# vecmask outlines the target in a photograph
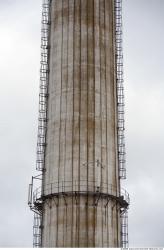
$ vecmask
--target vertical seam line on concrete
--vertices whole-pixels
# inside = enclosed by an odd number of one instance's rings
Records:
[[[88,153],[89,148],[89,144],[88,131],[88,109],[89,111],[88,106],[88,94],[89,96],[88,92],[89,88],[88,77],[88,1],[90,0],[87,0],[86,5],[86,24],[87,38],[86,36],[87,44],[87,48],[86,55],[87,53],[86,60],[86,69],[87,73],[86,71],[87,77],[86,75],[87,85],[87,118],[86,116],[87,122],[87,162],[88,164],[86,164],[87,168],[87,192],[88,190],[88,173],[89,165],[88,159],[89,151]],[[88,196],[87,194],[86,207],[86,226],[87,236],[86,234],[87,238],[87,248],[88,246]]]
[[[104,10],[103,8],[104,15],[103,13],[104,17],[103,22],[104,22],[103,29],[104,29],[103,34],[103,42],[104,58],[104,62],[103,60],[104,66],[104,87],[105,93],[103,93],[105,99],[104,104],[105,111],[106,111],[106,80],[105,82],[106,77],[105,73],[106,71],[105,56],[106,52],[105,47],[106,49],[105,44],[105,0],[103,2]],[[103,179],[105,179],[105,178],[104,174],[107,168],[106,154],[106,150],[104,150],[105,158],[104,160],[105,164],[104,168]],[[105,230],[104,229],[105,229],[104,220],[104,215],[103,217],[103,245],[104,247],[104,242],[106,238],[105,234]],[[103,121],[105,129],[105,136],[107,133],[106,128],[106,122]],[[107,148],[106,143],[106,135],[104,139],[105,148],[106,146]],[[104,199],[103,201],[103,212],[104,210]],[[105,118],[106,120],[106,115]],[[105,112],[104,113],[105,116]],[[104,120],[104,117],[103,118]],[[106,180],[105,181],[106,183]]]
[[[50,228],[49,226],[50,230],[50,235],[49,233],[50,237],[50,246],[52,243],[51,238],[51,234],[52,230],[51,232],[52,222],[52,200],[49,201],[50,205],[49,207],[50,213]]]
[[[74,37],[75,31],[75,3],[73,0],[73,84],[72,82],[73,86],[73,106],[72,123],[72,189],[73,191],[74,175],[74,149],[73,151],[74,147],[74,46],[75,48],[74,43],[74,39],[75,35]],[[73,241],[74,229],[74,210],[76,211],[74,204],[73,195],[72,197],[72,248],[74,243]],[[74,242],[75,240],[75,235],[74,237]]]
[[[74,19],[76,15],[75,23],[77,19],[78,34],[75,37],[75,34],[76,26],[74,28],[74,40],[75,38],[76,42],[78,45],[76,48],[74,45],[74,51],[75,53],[77,49],[78,51],[78,61],[76,67],[78,67],[78,74],[74,80],[79,83],[76,91],[78,91],[78,98],[80,95],[79,87],[80,85],[80,78],[79,80],[80,74],[80,67],[79,63],[80,57],[80,3],[79,1],[75,1],[75,6],[76,6],[74,10]],[[79,130],[80,128],[78,127],[78,134],[78,136],[76,132],[75,137],[75,138],[78,137],[78,144],[77,146],[75,142],[75,145],[73,146],[77,147],[78,155],[78,164],[75,165],[76,173],[76,182],[78,186],[78,191],[79,189],[79,159],[80,151],[79,147],[80,143],[80,137]],[[77,195],[76,200],[76,238],[76,245],[78,245],[78,240],[79,234],[78,236],[79,218],[79,207],[78,202],[79,198]],[[79,127],[80,123],[80,121],[79,98],[78,101],[76,96],[76,100],[78,103],[78,125]],[[77,15],[76,12],[76,7],[77,9]],[[74,155],[75,157],[76,160],[76,155]],[[74,56],[75,58],[75,54],[74,52]],[[74,106],[76,105],[74,102]],[[75,71],[75,66],[74,69]],[[76,23],[74,24],[76,25]],[[74,140],[76,141],[76,139]],[[77,83],[76,84],[77,86]],[[75,120],[76,122],[76,119]]]
[[[61,15],[61,23],[60,25],[62,26],[61,39],[61,52],[60,50],[61,56],[60,54],[61,58],[60,65],[61,71],[60,73],[61,75],[60,93],[60,117],[59,121],[60,119],[59,130],[59,153],[58,170],[58,191],[59,189],[59,188],[61,180],[60,174],[61,170],[61,165],[60,167],[61,161],[61,120],[62,104],[62,79],[63,81],[62,76],[62,68],[63,52],[63,0],[61,2],[61,6],[59,7],[61,7],[60,11]],[[58,222],[58,238],[59,236],[59,227],[60,229],[59,220]],[[62,201],[59,197],[59,203],[62,203]],[[58,215],[60,215],[60,211],[58,211]],[[58,241],[57,242],[58,244]]]
[[[50,237],[51,229],[50,231],[51,219],[51,215],[49,206],[48,205],[49,217],[49,226],[48,229],[49,227],[48,235],[48,239],[50,243]]]
[[[93,21],[94,31],[94,47],[93,45],[94,49],[94,180],[95,182],[93,183],[96,183],[96,169],[95,162],[96,164],[95,160],[96,156],[95,141],[96,142],[95,138],[96,132],[95,133],[96,125],[96,111],[95,113],[96,108],[96,104],[95,100],[96,96],[96,85],[95,68],[96,68],[95,63],[96,59],[95,61],[95,55],[96,51],[95,46],[96,41],[95,36],[96,31],[95,28],[95,21],[96,17],[95,10],[96,7],[95,0],[92,1],[94,1],[94,5],[93,8],[94,6],[93,12],[94,17]],[[96,246],[96,208],[94,204],[94,240]],[[94,196],[94,201],[93,201],[95,205],[95,198]]]
[[[65,232],[64,234],[65,228],[65,209],[66,205],[64,206],[63,207],[63,247],[65,247]]]
[[[56,238],[56,246],[58,246],[58,206],[57,208],[57,226],[56,235],[57,233]],[[58,177],[58,184],[59,182],[59,168],[57,168],[58,170],[58,175],[57,173]],[[58,10],[59,8],[58,4],[56,9]],[[58,142],[59,144],[60,147],[60,141]],[[58,157],[58,162],[59,160],[59,155]],[[57,4],[57,3],[56,2],[56,4]],[[59,24],[58,23],[58,25],[59,25]],[[61,89],[60,90],[61,92]],[[59,91],[59,93],[60,93],[60,92]],[[61,107],[60,106],[60,108],[61,108]],[[61,113],[61,110],[60,111]],[[59,135],[58,134],[58,136],[59,136]],[[60,137],[59,138],[60,140]]]
[[[104,57],[103,64],[104,62],[104,67],[105,69],[103,73],[104,75],[104,87],[105,93],[103,93],[105,99],[105,103],[104,105],[106,110],[106,107],[106,83],[105,78],[106,80],[106,63],[105,58],[106,60],[105,54],[106,56],[105,44],[106,40],[105,42],[105,0],[103,2],[103,28],[104,29],[103,32],[103,43]],[[104,245],[104,233],[105,235],[104,231],[105,233],[104,226],[104,215],[102,216],[103,218],[103,247]],[[104,171],[104,173],[107,168],[106,153],[105,154],[105,158],[104,160],[105,164],[104,169],[105,167]],[[103,122],[105,127],[105,132],[107,135],[106,126],[106,122],[105,124],[103,120]],[[105,136],[104,141],[106,148],[107,148],[106,142],[106,138]],[[104,211],[104,199],[103,202],[102,211]],[[105,179],[104,176],[103,174],[103,179]],[[105,149],[104,151],[106,151]],[[105,215],[106,217],[106,214]]]
[[[99,56],[100,62],[100,153],[101,151],[100,156],[101,157],[100,164],[100,191],[102,188],[102,166],[101,168],[102,160],[102,70],[102,62],[101,58],[102,52],[102,29],[101,24],[102,8],[102,0],[99,0],[99,27],[100,31],[99,36],[100,54],[100,58]],[[101,242],[103,248],[103,230],[102,213],[102,199],[100,199],[100,203],[101,219]],[[97,206],[99,205],[98,203]]]
[[[80,63],[79,68],[79,73],[80,77],[79,82],[79,167],[78,165],[79,171],[78,181],[79,183],[79,192],[80,190],[80,175],[81,171],[80,167],[81,161],[81,156],[80,152],[81,144],[81,139],[80,135],[81,129],[81,0],[80,1],[80,10],[79,14],[80,18],[80,52],[79,65]],[[78,248],[80,244],[80,206],[81,200],[79,195],[79,211],[78,216],[79,214],[78,230]]]
[[[108,133],[107,126],[107,122],[108,118],[107,113],[107,80],[106,76],[107,72],[106,66],[107,68],[106,60],[107,60],[106,56],[107,50],[107,44],[106,31],[107,33],[106,24],[106,0],[104,2],[104,35],[105,45],[104,43],[105,49],[105,85],[106,101],[105,99],[106,103],[105,102],[106,110],[106,175],[107,191],[108,194],[108,167],[109,167],[108,164],[108,151],[107,134]],[[109,206],[105,207],[105,214],[106,226],[105,224],[107,236],[105,237],[107,237],[106,242],[107,240],[107,246],[109,246],[108,235],[109,231],[108,224],[108,207]]]
[[[106,148],[105,152],[106,156],[105,160],[106,162],[106,171],[104,171],[106,175],[105,181],[107,184],[107,193],[108,191],[108,172],[107,155],[107,95],[106,78],[106,0],[104,0],[104,53],[105,51],[104,56],[104,62],[105,70],[104,75],[105,73],[104,77],[105,85],[104,89],[105,87],[105,112],[106,110],[105,115],[106,119],[105,126],[105,134],[106,132],[105,140],[105,144]],[[106,218],[107,220],[106,207],[105,209],[105,221],[106,235],[107,233],[107,223]],[[105,236],[106,238],[106,245],[107,243],[107,235]]]
[[[67,56],[67,65],[66,69],[67,67],[66,80],[66,91],[65,89],[66,93],[65,98],[66,98],[65,103],[66,101],[65,119],[65,150],[64,165],[64,188],[65,190],[66,174],[66,143],[67,127],[66,125],[67,121],[67,96],[68,80],[68,43],[69,27],[69,1],[67,0],[67,18],[68,16],[67,23],[67,51],[66,49],[67,53],[66,52]],[[67,205],[66,207],[66,223],[65,234],[66,232],[65,242],[67,242],[67,237],[68,239],[67,234]]]
[[[108,44],[108,47],[107,44],[109,41],[107,39],[107,32],[109,32],[108,27],[109,29],[109,22],[107,26],[107,21],[109,21],[109,18],[106,18],[110,15],[109,14],[108,12],[106,16],[106,12],[110,10],[107,8],[106,0],[105,1],[105,52],[106,50],[105,57],[105,73],[106,91],[106,154],[107,174],[107,192],[110,190],[108,190],[109,188],[109,157],[108,152],[109,148],[108,135],[108,95],[107,91],[108,89],[107,85],[111,84],[108,82],[107,81],[107,75],[109,71],[110,73],[110,69],[107,69],[107,57],[106,52],[107,54],[107,48],[110,49]],[[107,237],[107,244],[109,247],[109,214],[108,216],[109,211],[108,206],[110,205],[107,205]],[[109,7],[109,1],[108,3],[108,7]]]
[[[94,118],[93,137],[93,179],[95,185],[95,69],[94,71],[95,67],[95,35],[94,18],[95,18],[94,9],[95,3],[94,5],[94,0],[93,1],[93,86],[94,84],[93,88],[94,92],[93,94],[93,98],[94,106],[93,104],[94,115],[93,120]],[[95,248],[95,232],[96,234],[95,227],[95,206],[94,208],[94,212],[93,216],[94,220],[94,246]],[[93,205],[94,203],[94,196],[93,198]]]
[[[102,98],[101,94],[102,96],[101,89],[101,75],[102,77],[101,68],[101,22],[100,18],[101,14],[100,10],[101,8],[101,4],[100,0],[99,1],[99,57],[100,73],[100,110],[99,108],[100,112],[99,114],[100,124],[100,146],[99,144],[100,148],[100,163],[101,165],[102,157],[102,115],[101,111],[102,107]],[[101,187],[102,177],[102,169],[100,165],[100,185]]]
[[[68,1],[68,34],[67,45],[68,43],[67,50],[67,82],[66,95],[67,99],[66,97],[66,125],[67,123],[68,107],[68,98],[69,92],[68,94],[69,78],[69,60],[68,62],[69,58],[69,39],[70,41],[69,35],[69,31],[70,25],[69,27],[70,17],[70,4],[69,0]],[[67,157],[67,139],[66,142],[66,153],[65,157]],[[68,227],[66,231],[67,237],[66,242],[68,239]],[[67,136],[67,124],[66,126],[66,138]],[[67,220],[68,218],[68,208],[67,210]],[[67,180],[68,176],[67,178],[66,176],[66,182]],[[68,168],[67,164],[66,167],[67,168]],[[67,221],[68,223],[68,220]]]
[[[95,83],[95,115],[95,142],[97,142],[96,137],[96,133],[98,132],[97,136],[99,140],[100,133],[99,133],[100,128],[99,127],[97,131],[96,129],[97,125],[98,121],[97,123],[98,120],[96,116],[97,115],[97,111],[96,98],[98,96],[98,92],[96,97],[96,90],[97,85],[96,76],[96,68],[97,58],[95,58],[97,53],[97,49],[99,49],[97,45],[97,35],[96,37],[97,25],[98,27],[98,32],[100,32],[98,24],[99,16],[99,12],[97,10],[97,5],[99,9],[99,1],[97,1],[95,0],[94,9],[94,30],[95,28],[94,37],[94,44],[95,50],[94,57],[95,63],[94,67]],[[95,245],[96,245],[98,241],[97,234],[97,206],[95,206]],[[96,177],[97,169],[97,164],[95,164],[95,183],[97,183],[97,175]],[[98,146],[99,145],[95,144],[95,159],[97,163],[97,158],[96,160],[97,155],[96,154]],[[98,152],[100,151],[98,148]],[[98,14],[98,18],[97,16]],[[99,33],[98,35],[100,35]],[[98,65],[97,66],[98,68]]]
[[[58,173],[58,185],[60,185],[61,180],[60,180],[61,162],[61,120],[62,104],[62,100],[63,96],[62,91],[62,85],[63,85],[62,83],[63,79],[62,75],[63,69],[62,71],[63,55],[63,0],[61,2],[61,25],[62,27],[61,38],[62,36],[61,41],[61,63],[60,61],[61,67],[61,73],[60,71],[61,77],[61,86],[60,101],[60,119],[59,134],[59,163],[58,168],[59,166]]]
[[[66,207],[66,236],[67,236],[67,227],[68,227],[67,223],[67,219],[68,215],[67,206]],[[66,237],[66,243],[67,241],[67,239],[68,237]]]
[[[74,16],[75,10],[75,5],[74,0],[73,1],[73,9],[72,13],[73,17],[73,39],[72,43],[73,49],[72,48],[73,52],[73,67],[72,72],[73,70],[72,74],[73,78],[72,76],[73,94],[72,92],[73,97],[73,101],[72,105],[73,105],[72,110],[73,114],[72,112],[72,191],[73,189],[74,178],[73,173],[73,162],[74,164],[73,157],[74,157],[73,152],[73,145],[74,141],[73,143],[74,131],[74,32],[75,26],[74,28],[75,24],[75,14]],[[74,218],[73,213],[74,208],[73,203],[74,202],[73,199],[73,194],[72,196],[72,224],[71,231],[72,229],[71,245],[73,248],[73,234]]]
[[[66,100],[65,101],[66,105],[65,109],[66,107],[65,114],[65,151],[64,156],[65,154],[64,159],[64,191],[65,189],[66,175],[65,171],[66,173],[66,131],[67,115],[67,94],[68,78],[68,42],[69,26],[67,21],[67,51],[66,49],[67,53],[66,52],[67,56],[67,64],[66,69],[67,67],[66,78],[66,88],[65,92],[66,92],[65,96]],[[68,22],[69,20],[69,7],[68,0],[67,1],[67,8]]]
[[[60,57],[61,55],[60,66],[61,71],[60,74],[61,79],[60,88],[60,115],[59,122],[60,120],[59,127],[59,149],[58,166],[58,189],[59,191],[60,179],[60,175],[61,167],[60,165],[61,161],[60,157],[61,159],[61,120],[62,104],[62,58],[63,42],[63,10],[62,12],[63,6],[63,0],[61,2],[61,6],[59,5],[61,9],[60,8],[61,18],[61,23],[60,25],[62,26],[61,39],[61,46]],[[59,224],[59,219],[58,222],[58,230],[57,234],[58,234],[57,240],[57,244],[58,244],[59,232],[60,225]],[[58,209],[58,216],[60,215],[60,211]],[[59,197],[59,203],[61,203],[61,199]]]
[[[108,202],[107,209],[107,244],[109,247],[109,210],[108,207],[109,209],[109,204]]]
[[[99,116],[100,120],[100,158],[101,156],[100,163],[100,191],[102,187],[102,165],[101,167],[102,159],[102,83],[101,85],[102,77],[102,71],[101,73],[102,67],[101,55],[102,53],[102,40],[101,35],[102,35],[101,18],[101,8],[102,4],[101,0],[99,0],[99,52],[100,68],[100,115],[99,113],[100,117]],[[101,242],[103,248],[103,221],[102,216],[101,217]],[[101,215],[102,215],[102,200],[100,200],[100,205]],[[98,207],[98,204],[97,205]]]
[[[107,80],[106,76],[107,72],[106,67],[107,67],[106,62],[107,59],[106,58],[107,49],[106,32],[106,0],[105,0],[104,5],[104,38],[105,44],[104,42],[105,50],[105,56],[104,54],[105,58],[105,93],[106,97],[105,95],[106,100],[105,98],[106,114],[106,177],[107,183],[106,181],[107,185],[107,193],[108,191],[108,160],[107,153],[108,149],[107,144],[107,132],[108,134],[107,127]]]
[[[61,115],[62,110],[63,98],[64,94],[63,96],[63,46],[64,48],[63,43],[64,43],[63,38],[63,22],[64,24],[63,17],[63,0],[62,1],[62,38],[61,53],[61,105],[60,120],[60,150],[62,146],[63,141],[62,143],[61,139],[62,139],[61,133],[63,124],[61,123],[63,123],[61,118],[62,114]],[[60,166],[61,162],[61,158],[60,161],[59,167],[61,168],[61,174],[62,174],[62,172],[63,166]],[[61,176],[61,178],[60,183],[62,179],[62,189],[63,187],[63,182],[62,177],[63,179],[62,175]],[[61,149],[59,154],[60,158],[62,157],[63,159],[63,155],[61,156]],[[64,218],[62,218],[63,220],[63,233],[64,231]],[[64,236],[63,238],[63,248],[64,246]],[[62,204],[62,199],[61,202]]]
[[[74,109],[75,101],[74,103],[75,94],[73,89],[73,119],[72,117],[73,121],[73,125],[72,142],[72,175],[73,175],[72,179],[74,179],[73,176],[74,178],[74,134],[75,136],[74,125],[75,122],[74,117],[74,111],[75,113]],[[75,66],[75,25],[76,27],[75,21],[76,21],[75,17],[75,13],[76,5],[74,1],[74,17],[73,34],[73,71],[76,71],[74,70]],[[74,237],[74,241],[76,247],[77,228],[76,229],[77,223],[77,207],[75,202],[75,221],[74,230],[75,228]],[[74,85],[75,79],[74,72],[73,75],[73,87]],[[75,190],[76,188],[76,180],[77,176],[75,175]],[[76,166],[75,167],[76,169]],[[73,207],[73,204],[72,205]]]
[[[94,188],[94,86],[93,88],[94,82],[94,24],[93,26],[94,20],[94,15],[93,0],[89,0],[87,9],[88,9],[88,60],[88,105],[87,103],[88,111],[88,162],[87,160],[88,164],[87,163],[88,169],[88,188],[89,188],[91,184]],[[91,239],[89,235],[90,234],[89,229],[91,227],[92,238],[93,240],[94,232],[94,223],[92,223],[88,222],[88,247],[90,244]],[[88,218],[90,218],[90,216],[95,216],[93,215],[95,214],[91,215],[91,213],[89,207],[88,208]],[[86,202],[94,202],[93,201],[93,197],[90,197],[88,201]],[[90,144],[91,142],[91,146],[90,148]],[[88,207],[90,204],[88,203]],[[91,52],[91,57],[90,55]],[[93,243],[94,245],[94,240]],[[92,218],[93,221],[93,217]]]

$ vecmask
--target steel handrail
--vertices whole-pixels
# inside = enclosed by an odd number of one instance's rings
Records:
[[[64,181],[51,183],[44,186],[44,188],[42,187],[37,188],[33,193],[32,201],[33,205],[34,203],[41,200],[43,196],[45,197],[50,195],[55,194],[75,192],[81,192],[85,193],[86,192],[99,193],[113,196],[114,197],[118,198],[123,195],[123,199],[129,204],[130,202],[129,195],[127,191],[125,189],[121,188],[119,193],[118,188],[117,188],[111,184],[104,183],[102,182],[99,187],[96,182],[97,181],[87,181],[81,180],[79,181]]]

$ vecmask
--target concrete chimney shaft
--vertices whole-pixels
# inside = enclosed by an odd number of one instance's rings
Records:
[[[51,19],[49,42],[49,84],[48,88],[47,125],[45,159],[45,170],[43,174],[42,192],[46,198],[43,204],[42,223],[42,247],[121,247],[120,220],[120,206],[118,202],[107,194],[119,197],[120,191],[118,164],[117,133],[117,102],[115,48],[115,31],[114,0],[52,0],[50,13]]]

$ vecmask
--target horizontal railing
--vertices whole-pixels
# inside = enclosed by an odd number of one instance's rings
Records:
[[[38,201],[42,200],[42,198],[47,196],[54,195],[58,195],[64,193],[76,193],[74,192],[81,193],[90,193],[94,194],[100,193],[106,195],[110,195],[114,197],[119,198],[121,195],[128,205],[130,201],[128,192],[122,188],[120,192],[119,192],[118,188],[110,184],[103,183],[99,186],[95,183],[97,182],[80,180],[81,181],[64,181],[51,183],[44,186],[44,188],[42,187],[37,188],[33,193],[31,203],[35,203]]]

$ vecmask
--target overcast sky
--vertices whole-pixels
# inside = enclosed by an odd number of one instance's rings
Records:
[[[127,181],[122,182],[130,194],[131,202],[129,213],[129,242],[131,247],[138,246],[164,246],[164,159],[164,66],[164,0],[124,0],[123,9],[124,41],[124,69],[126,104],[126,138],[127,160]],[[0,247],[32,247],[32,234],[33,214],[27,206],[28,184],[35,170],[38,106],[40,47],[41,0],[0,0],[0,29],[1,33],[0,46],[0,94],[0,112],[1,116],[0,123],[0,207]]]

